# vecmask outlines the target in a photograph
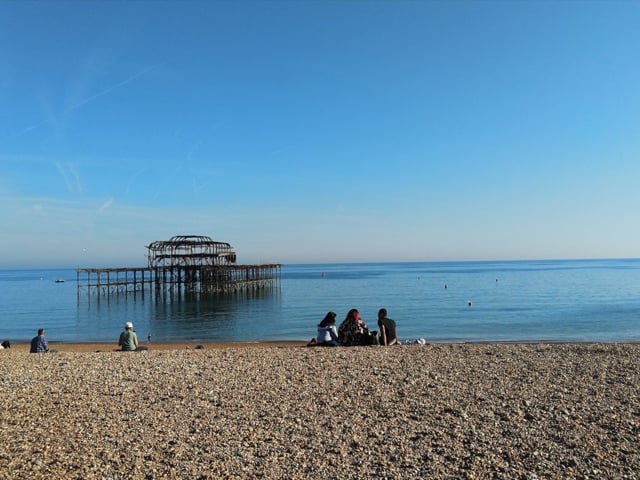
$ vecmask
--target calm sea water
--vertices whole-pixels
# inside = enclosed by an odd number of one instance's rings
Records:
[[[125,321],[133,321],[140,340],[187,342],[308,340],[315,335],[316,326],[328,310],[336,311],[340,321],[350,308],[358,308],[365,322],[376,328],[377,309],[385,307],[396,321],[401,339],[424,338],[432,342],[559,341],[640,342],[640,260],[588,260],[584,261],[535,261],[289,265],[283,266],[280,289],[259,295],[210,296],[199,299],[126,294],[103,296],[82,292],[78,296],[75,270],[0,270],[0,340],[27,342],[39,327],[46,328],[49,341],[80,342],[115,342]],[[65,283],[55,283],[55,279],[64,279]]]

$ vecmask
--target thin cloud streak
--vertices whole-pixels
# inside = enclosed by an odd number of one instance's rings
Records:
[[[101,212],[104,211],[109,208],[113,204],[114,200],[113,198],[109,198],[99,207],[99,211]]]
[[[84,99],[61,111],[56,117],[58,117],[77,109],[126,85],[132,82],[158,67],[162,63],[157,63],[138,72],[126,79],[99,92]],[[52,123],[53,119],[49,118],[36,123],[25,128],[19,132],[16,136],[20,136],[30,132],[39,128],[46,124]]]
[[[68,164],[68,166],[69,170],[75,181],[75,185],[78,193],[81,193],[83,190],[82,183],[81,185],[80,177],[78,173],[73,164]]]
[[[130,83],[154,69],[158,67],[161,64],[156,64],[152,66],[142,70],[121,82],[114,85],[98,93],[84,99],[65,110],[65,113],[76,109],[96,99],[106,95],[113,91],[126,85]]]
[[[73,192],[82,193],[83,189],[79,174],[78,173],[73,164],[69,163],[63,165],[59,162],[55,162],[56,168],[62,177],[68,192]]]

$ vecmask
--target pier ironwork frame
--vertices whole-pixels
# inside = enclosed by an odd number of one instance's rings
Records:
[[[280,286],[281,264],[247,265],[236,265],[236,254],[229,243],[213,241],[210,237],[189,235],[173,236],[169,241],[156,241],[147,246],[148,252],[148,267],[98,269],[94,268],[77,269],[78,296],[83,289],[91,293],[103,294],[130,293],[145,295],[145,291],[153,292],[158,296],[164,293],[182,292],[211,294],[216,293],[250,292]]]

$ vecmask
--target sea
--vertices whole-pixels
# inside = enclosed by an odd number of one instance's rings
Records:
[[[422,339],[429,343],[442,342],[640,342],[640,259],[591,260],[304,264],[282,266],[279,286],[255,293],[204,295],[98,294],[79,289],[76,271],[71,269],[0,270],[0,339],[18,343],[29,341],[43,327],[49,342],[116,342],[125,322],[132,321],[142,343],[165,342],[242,342],[309,341],[316,333],[316,326],[328,311],[335,311],[340,322],[350,308],[357,308],[370,329],[377,329],[377,310],[383,306],[397,323],[399,338],[407,343]]]

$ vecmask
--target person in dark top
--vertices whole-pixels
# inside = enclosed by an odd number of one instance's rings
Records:
[[[44,336],[45,330],[41,328],[38,331],[38,335],[31,340],[30,353],[47,353],[49,350],[48,343]]]
[[[339,343],[344,346],[353,346],[377,344],[377,332],[373,333],[370,333],[367,326],[360,316],[358,309],[351,309],[344,320],[341,324],[338,330]]]
[[[380,329],[380,345],[386,346],[391,345],[400,344],[400,343],[397,337],[397,333],[396,324],[394,320],[387,317],[387,311],[385,308],[381,308],[378,313],[378,325]]]

